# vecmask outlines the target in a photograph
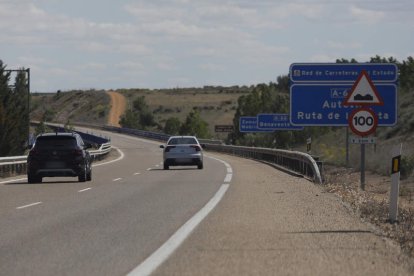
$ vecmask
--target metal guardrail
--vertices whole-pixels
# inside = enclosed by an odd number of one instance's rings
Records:
[[[313,157],[308,154],[300,152],[276,149],[249,147],[238,146],[206,144],[206,150],[210,150],[225,153],[242,157],[267,162],[285,171],[306,177],[321,185],[322,183],[322,177],[320,171],[320,166],[317,161],[315,161]]]
[[[266,162],[271,164],[282,170],[306,177],[317,183],[322,184],[322,178],[321,171],[322,163],[317,161],[310,155],[302,152],[264,148],[248,147],[225,145],[221,141],[215,140],[199,139],[200,143],[204,144],[206,150],[221,152]],[[106,126],[102,128],[109,131],[127,134],[160,141],[166,141],[170,136],[165,134],[145,131],[133,129],[113,127]]]
[[[320,184],[322,183],[321,166],[322,162],[317,162],[313,157],[308,154],[300,152],[275,149],[224,145],[221,141],[213,140],[200,139],[200,143],[204,144],[206,150],[215,151],[257,160],[272,164],[282,170],[309,178],[315,182]],[[93,126],[103,130],[131,135],[154,140],[165,141],[171,136],[166,134],[139,130],[126,128],[122,128],[110,126]],[[0,158],[0,178],[2,175],[4,166],[14,172],[21,172],[26,170],[26,156],[20,156],[21,159],[12,159],[18,157],[12,157]],[[106,143],[101,144],[99,149],[94,151],[89,152],[96,157],[109,153],[111,146],[110,141]],[[5,162],[9,163],[7,166]],[[18,166],[25,166],[23,168]]]

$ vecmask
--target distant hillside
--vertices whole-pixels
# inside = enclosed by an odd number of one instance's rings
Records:
[[[199,88],[182,88],[155,90],[143,89],[119,89],[114,91],[124,95],[127,99],[127,110],[136,98],[143,96],[150,109],[154,114],[158,129],[163,127],[167,119],[171,117],[177,117],[183,122],[190,111],[197,107],[202,117],[209,125],[210,134],[214,135],[214,126],[218,124],[231,124],[237,107],[237,101],[240,96],[250,93],[252,89],[251,87],[209,87]],[[50,93],[32,94],[32,105],[31,120],[40,120],[53,121],[63,123],[72,122],[70,123],[83,122],[101,124],[106,124],[108,118],[110,107],[110,99],[105,91],[74,91],[55,93]],[[225,138],[227,134],[217,134],[217,138]]]
[[[171,117],[177,117],[182,123],[188,114],[196,107],[199,111],[202,119],[208,123],[210,132],[214,136],[214,126],[221,124],[233,124],[233,120],[237,106],[238,98],[251,92],[253,88],[245,87],[208,87],[199,88],[181,88],[156,90],[140,89],[119,89],[115,91],[122,94],[127,97],[129,104],[139,97],[144,96],[147,104],[155,116],[155,120],[162,129],[166,120]]]
[[[92,90],[88,91],[75,91],[51,93],[34,93],[31,97],[31,120],[60,122],[64,124],[68,122],[81,122],[103,124],[107,121],[107,117],[109,113],[110,103],[110,97],[103,91],[99,91]]]

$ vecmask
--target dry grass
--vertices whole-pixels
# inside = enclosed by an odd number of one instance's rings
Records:
[[[401,192],[408,183],[402,183],[400,191],[398,218],[398,222],[391,224],[389,221],[389,200],[390,178],[367,172],[366,177],[365,190],[360,190],[360,172],[350,168],[342,168],[331,166],[325,166],[325,182],[324,189],[329,192],[334,193],[338,196],[358,215],[364,220],[376,226],[378,230],[378,234],[391,239],[397,242],[410,259],[410,263],[414,266],[414,192]]]
[[[233,124],[233,120],[237,106],[237,102],[239,97],[248,93],[248,90],[244,91],[228,91],[193,89],[170,89],[166,90],[117,90],[128,98],[129,108],[135,99],[144,95],[146,102],[155,115],[156,121],[163,125],[166,120],[171,117],[177,117],[182,123],[187,116],[194,108],[198,109],[203,120],[208,123],[210,133],[221,139],[220,134],[214,134],[214,125]]]

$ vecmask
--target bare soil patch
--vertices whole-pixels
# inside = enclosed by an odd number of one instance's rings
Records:
[[[121,116],[125,113],[126,107],[126,101],[125,97],[121,94],[113,91],[109,91],[106,93],[110,96],[111,100],[111,107],[110,112],[108,118],[108,123],[111,127],[112,126],[120,127],[119,121]]]
[[[348,168],[329,166],[325,166],[324,170],[325,180],[324,189],[339,196],[345,204],[363,220],[376,226],[379,235],[392,239],[399,244],[402,250],[410,259],[410,263],[414,268],[414,202],[412,192],[404,192],[404,187],[408,185],[405,182],[400,188],[400,192],[398,218],[398,222],[394,223],[389,223],[389,205],[390,177],[380,175],[367,172],[365,176],[365,190],[361,190],[360,185],[360,172],[352,168]]]

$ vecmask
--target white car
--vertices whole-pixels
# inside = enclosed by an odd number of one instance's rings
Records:
[[[168,170],[170,166],[177,166],[196,165],[199,169],[203,169],[203,151],[202,147],[195,136],[171,136],[168,140],[166,145],[162,145],[159,147],[164,149],[163,156],[164,170]]]

